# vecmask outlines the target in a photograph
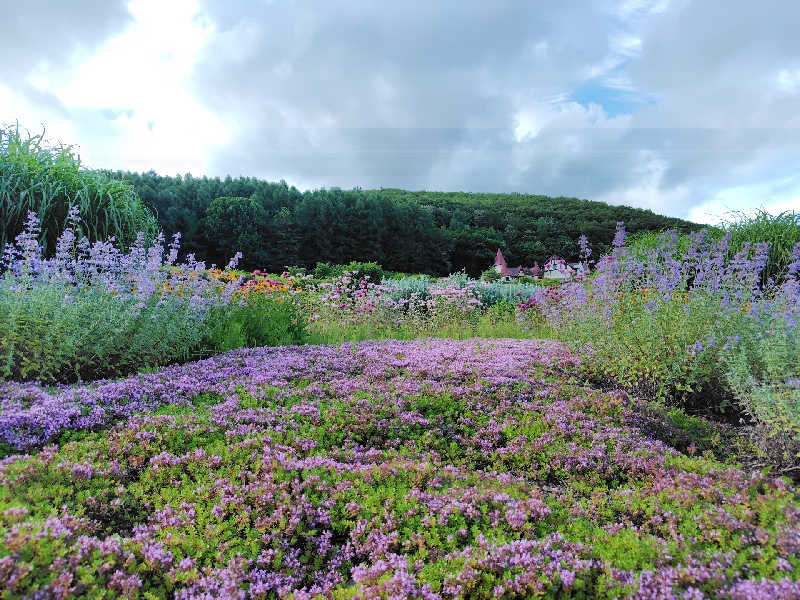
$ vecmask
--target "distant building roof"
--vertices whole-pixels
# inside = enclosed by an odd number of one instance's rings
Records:
[[[502,253],[500,249],[498,249],[496,255],[494,264],[497,266],[501,265],[505,266],[506,262]]]
[[[537,262],[533,267],[525,267],[521,266],[515,267],[508,267],[505,259],[500,249],[498,249],[494,263],[495,268],[501,275],[515,277],[522,275],[532,275],[537,276],[540,274],[541,270]]]

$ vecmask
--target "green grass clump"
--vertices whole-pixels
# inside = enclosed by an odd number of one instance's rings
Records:
[[[43,133],[38,135],[25,134],[18,125],[12,127],[0,127],[0,252],[22,232],[29,212],[35,212],[39,217],[42,229],[40,241],[49,257],[54,252],[56,240],[65,228],[70,207],[77,204],[81,216],[80,233],[93,241],[115,237],[119,246],[127,250],[140,231],[152,240],[158,229],[155,217],[143,204],[130,183],[114,179],[106,174],[84,168],[74,147],[61,144],[48,144]]]
[[[305,343],[307,336],[307,329],[306,317],[296,302],[286,294],[257,293],[247,297],[241,302],[233,302],[228,305],[214,308],[205,318],[209,331],[205,344],[208,350],[219,352],[244,347],[274,346]]]
[[[770,243],[770,249],[768,261],[762,275],[762,282],[766,283],[770,279],[780,284],[786,276],[787,268],[792,260],[792,249],[794,244],[800,242],[800,212],[785,211],[777,215],[773,215],[764,210],[759,210],[751,215],[741,212],[733,213],[731,218],[723,223],[723,229],[731,234],[730,251],[732,255],[741,250],[745,244]]]

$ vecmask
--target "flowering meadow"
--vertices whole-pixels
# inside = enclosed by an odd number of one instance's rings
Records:
[[[687,434],[691,429],[717,427],[697,420],[670,423],[650,417],[639,401],[621,392],[602,392],[585,386],[571,376],[584,360],[553,340],[426,340],[234,350],[205,360],[116,380],[49,389],[35,384],[5,383],[0,391],[0,433],[6,457],[0,463],[0,596],[4,598],[531,598],[677,598],[786,599],[800,597],[800,504],[796,489],[783,480],[743,470],[714,456],[723,443]]]
[[[515,317],[515,304],[524,301],[541,289],[538,285],[505,283],[490,283],[469,278],[463,272],[440,278],[417,276],[373,281],[370,275],[346,270],[343,274],[314,285],[306,296],[306,312],[309,316],[311,338],[321,342],[353,341],[378,338],[409,339],[432,336],[453,338],[486,337],[526,337],[527,333],[521,322]]]
[[[179,239],[137,239],[128,250],[81,237],[81,217],[73,207],[52,256],[45,257],[39,220],[32,213],[14,244],[6,244],[0,272],[0,600],[95,598],[254,599],[487,598],[800,599],[800,498],[796,479],[800,446],[800,243],[774,261],[767,243],[733,243],[729,236],[667,232],[639,244],[628,244],[621,223],[610,255],[599,258],[593,272],[554,287],[475,281],[466,276],[385,278],[378,265],[360,262],[327,277],[234,271],[238,254],[224,270],[189,257],[178,263]],[[592,261],[588,239],[578,242],[584,262]]]

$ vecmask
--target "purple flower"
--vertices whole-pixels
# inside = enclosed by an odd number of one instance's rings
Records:
[[[625,227],[623,222],[617,222],[616,227],[616,233],[614,238],[612,242],[612,246],[616,248],[620,248],[624,246],[626,235]]]

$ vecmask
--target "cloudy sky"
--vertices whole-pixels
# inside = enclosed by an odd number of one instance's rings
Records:
[[[38,133],[45,126],[48,138],[78,145],[83,161],[91,167],[283,179],[303,189],[332,186],[539,193],[572,196],[634,206],[709,223],[736,209],[800,210],[800,2],[789,0],[539,0],[54,0],[0,1],[0,123],[16,123]]]

